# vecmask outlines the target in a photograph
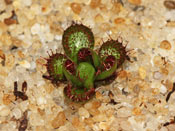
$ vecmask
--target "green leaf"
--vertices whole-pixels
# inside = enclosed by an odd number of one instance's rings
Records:
[[[100,61],[100,57],[98,56],[96,52],[91,49],[92,56],[94,67],[95,65],[95,68],[99,67],[101,63]]]
[[[60,81],[65,79],[63,72],[63,64],[65,59],[64,55],[60,54],[61,53],[58,53],[50,55],[49,59],[47,59],[47,64],[46,64],[49,75],[54,81]]]
[[[95,76],[95,71],[94,67],[90,64],[86,62],[83,62],[79,64],[77,68],[76,75],[80,80],[83,84],[84,87],[89,89],[90,88],[94,87],[93,86],[93,84]]]
[[[102,44],[101,48],[100,46],[99,55],[101,58],[106,57],[111,55],[115,57],[117,59],[117,63],[118,67],[122,65],[126,59],[129,59],[127,55],[127,53],[125,49],[127,48],[123,46],[122,43],[117,40],[109,40]]]
[[[72,74],[67,68],[66,70],[67,65],[66,64],[66,60],[63,67],[63,72],[67,80],[71,82],[72,84],[77,86],[80,87],[84,84],[77,78],[75,74]],[[76,72],[75,66],[74,68],[75,72]],[[75,64],[72,62],[71,60],[72,64]]]
[[[117,61],[118,60],[114,59],[115,61],[110,69],[106,70],[104,66],[105,65],[101,65],[99,72],[100,70],[100,73],[98,74],[97,75],[95,79],[96,80],[103,80],[111,76],[112,76],[112,74],[116,71],[117,67]],[[107,58],[102,62],[105,63],[107,62],[105,61]]]
[[[94,37],[92,32],[91,29],[81,24],[74,24],[72,25],[65,30],[63,36],[62,41],[63,47],[67,56],[73,61],[76,63],[77,63],[77,54],[80,49],[85,47],[88,48],[92,48],[93,50],[94,46]]]

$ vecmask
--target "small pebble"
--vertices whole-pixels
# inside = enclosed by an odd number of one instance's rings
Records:
[[[161,127],[160,131],[170,131],[165,127]]]
[[[175,27],[175,21],[169,21],[171,22],[167,22],[166,26],[169,27]]]
[[[14,1],[12,0],[5,0],[5,3],[8,5],[12,3]]]
[[[164,68],[161,68],[160,71],[162,74],[166,75],[170,74],[169,73],[168,69]]]
[[[116,2],[113,4],[112,11],[114,14],[118,14],[121,10],[122,6],[121,3],[117,2]]]
[[[116,116],[121,117],[128,117],[132,115],[131,110],[128,108],[124,107],[117,110],[117,112],[118,115]]]
[[[0,22],[0,35],[7,30],[7,26],[4,22]]]
[[[12,111],[14,117],[17,119],[21,118],[22,114],[21,110],[18,108],[14,108]]]
[[[37,103],[38,105],[42,105],[47,103],[46,99],[43,97],[38,97],[37,99]]]
[[[94,19],[96,23],[100,23],[104,21],[104,19],[102,15],[101,14],[97,14]]]
[[[92,103],[90,102],[88,102],[83,106],[87,109],[91,109],[92,107]]]
[[[45,34],[45,39],[49,42],[53,41],[54,37],[54,35],[52,33],[48,32]]]
[[[159,80],[162,76],[162,74],[160,72],[156,71],[155,71],[153,75],[154,79]]]
[[[46,130],[45,126],[37,126],[35,130],[36,131],[45,131]]]
[[[98,122],[107,121],[108,119],[105,114],[100,114],[93,117],[94,122]]]
[[[51,123],[53,128],[57,128],[65,124],[66,120],[66,118],[64,112],[59,112],[55,118],[53,119]]]
[[[140,67],[139,70],[139,75],[141,79],[145,79],[146,75],[146,71],[144,67]]]
[[[32,4],[31,9],[35,14],[35,15],[39,15],[41,12],[41,6],[37,4]]]
[[[100,27],[102,31],[103,30],[105,32],[109,31],[110,29],[110,25],[106,22],[104,23],[102,23]]]
[[[26,1],[22,1],[23,5],[28,6],[30,6],[32,4],[32,0],[24,0]]]
[[[140,5],[141,4],[141,0],[128,0],[129,3],[136,5]]]
[[[128,74],[127,71],[123,70],[118,73],[118,77],[121,79],[126,78]]]
[[[81,5],[78,3],[71,3],[71,7],[72,11],[76,14],[80,14],[81,10]]]
[[[24,61],[20,61],[19,64],[20,65],[25,68],[29,69],[31,67],[30,63],[26,60],[22,60]]]
[[[90,7],[93,9],[97,8],[100,4],[101,2],[101,0],[91,0]]]
[[[37,111],[36,113],[32,112],[31,112],[29,115],[29,119],[28,119],[30,124],[32,125],[30,126],[38,126],[46,124],[45,123],[45,122]]]
[[[37,23],[35,24],[31,27],[31,33],[34,35],[39,34],[40,30],[41,29],[40,24]]]
[[[93,101],[92,104],[92,108],[95,109],[99,108],[101,105],[102,104],[98,101]]]
[[[163,40],[160,44],[160,48],[167,50],[170,50],[171,49],[171,45],[169,41],[165,40]]]
[[[164,94],[165,93],[167,92],[167,88],[163,85],[161,85],[160,88],[160,92]]]
[[[175,9],[175,1],[171,0],[167,0],[165,1],[164,2],[164,6],[168,9]]]
[[[76,127],[78,127],[80,122],[78,117],[74,117],[72,121],[72,125]]]
[[[132,111],[133,115],[138,115],[136,116],[141,115],[141,109],[139,107],[135,107]]]
[[[58,40],[62,40],[62,36],[60,35],[55,35],[55,39]]]
[[[96,99],[97,99],[101,100],[103,97],[103,96],[98,90],[96,93]]]
[[[91,115],[94,116],[101,114],[99,113],[101,112],[97,109],[90,109],[88,110]]]
[[[29,101],[22,101],[19,106],[22,111],[23,112],[24,112],[28,109],[29,105]]]
[[[18,0],[17,0],[12,3],[15,9],[16,7],[17,9],[22,7],[22,5],[20,1]]]
[[[15,62],[15,56],[11,54],[7,55],[6,59],[5,64],[7,67],[12,68],[14,66]]]
[[[11,18],[6,18],[8,19],[4,19],[4,23],[7,25],[17,24],[17,21],[16,20]]]
[[[87,118],[89,118],[89,113],[85,108],[81,107],[82,108],[79,108],[78,112],[80,116]]]
[[[8,105],[13,101],[15,100],[15,96],[12,94],[4,94],[3,97],[3,104]]]
[[[114,23],[117,24],[121,24],[125,22],[125,19],[121,18],[116,18],[115,20],[114,18]]]
[[[1,105],[3,106],[0,106],[0,116],[4,117],[9,115],[10,114],[10,110],[9,107],[5,106]]]
[[[131,126],[130,122],[129,122],[126,120],[123,121],[122,122],[121,120],[120,125],[123,130],[130,131],[132,130],[132,126]]]
[[[14,46],[19,47],[24,45],[24,42],[21,40],[17,38],[12,37],[11,39]]]
[[[1,0],[0,3],[0,10],[5,10],[6,6],[6,2],[3,0]]]
[[[0,38],[0,42],[4,43],[3,44],[3,46],[10,46],[12,43],[11,36],[6,33],[3,33]]]
[[[133,89],[133,92],[137,94],[140,92],[140,87],[137,85],[135,85]]]
[[[108,122],[100,122],[99,124],[99,128],[105,131],[109,129],[109,127]]]
[[[154,66],[158,67],[162,67],[160,66],[164,65],[164,61],[162,60],[161,56],[154,56],[153,60]]]
[[[167,126],[168,131],[175,131],[175,124],[171,124]]]
[[[160,93],[160,89],[158,88],[153,88],[152,90],[152,94],[155,95],[159,94]]]

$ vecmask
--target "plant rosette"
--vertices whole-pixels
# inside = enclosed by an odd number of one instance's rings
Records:
[[[115,74],[117,68],[123,64],[126,59],[129,60],[127,52],[121,42],[117,40],[109,40],[103,43],[98,52],[94,51],[94,36],[90,28],[81,24],[73,24],[65,30],[62,39],[62,43],[64,50],[65,54],[57,53],[50,55],[46,63],[47,69],[49,76],[45,77],[55,83],[65,81],[67,81],[67,85],[64,89],[64,93],[67,97],[73,101],[81,102],[86,101],[93,97],[95,93],[95,82],[108,79]]]

